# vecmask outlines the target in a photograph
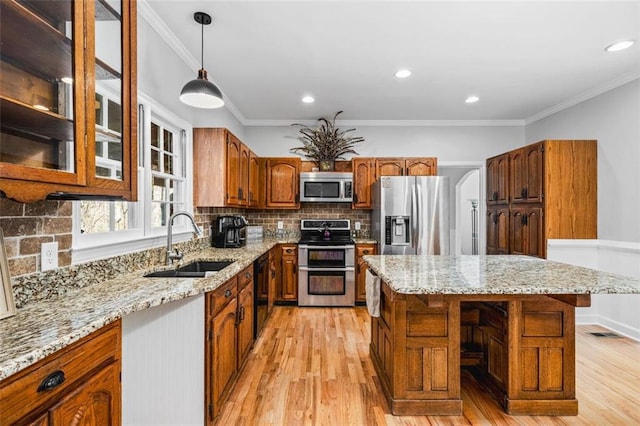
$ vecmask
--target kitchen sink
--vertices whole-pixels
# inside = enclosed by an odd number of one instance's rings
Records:
[[[208,272],[216,272],[225,268],[235,261],[225,260],[223,261],[198,261],[187,264],[174,269],[158,271],[143,275],[146,277],[205,277]]]

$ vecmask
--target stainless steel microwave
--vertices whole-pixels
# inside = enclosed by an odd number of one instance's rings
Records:
[[[300,201],[305,202],[352,202],[353,182],[353,173],[331,172],[302,172],[300,175],[300,188],[301,194]]]

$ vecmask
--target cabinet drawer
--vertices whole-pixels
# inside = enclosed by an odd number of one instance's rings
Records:
[[[361,257],[365,255],[375,255],[376,253],[376,246],[374,245],[356,245],[356,256],[357,258]]]
[[[77,342],[53,354],[22,371],[0,382],[0,405],[2,409],[2,424],[12,424],[30,414],[36,414],[40,411],[52,405],[71,389],[75,388],[81,380],[85,381],[100,368],[120,360],[121,346],[121,321],[119,320],[93,333]],[[48,390],[38,390],[45,379],[55,374],[65,379],[58,385]]]
[[[237,295],[238,274],[218,288],[208,293],[207,296],[209,299],[209,316],[216,316],[227,304],[230,301],[234,299]]]
[[[237,275],[238,279],[238,291],[240,291],[250,283],[253,283],[253,276],[254,271],[253,270],[253,265],[250,265],[243,270]]]

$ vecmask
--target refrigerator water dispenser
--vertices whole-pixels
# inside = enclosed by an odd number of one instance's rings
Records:
[[[389,245],[410,245],[410,216],[385,216],[385,243]]]

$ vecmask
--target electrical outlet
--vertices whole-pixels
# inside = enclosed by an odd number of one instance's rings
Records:
[[[284,224],[283,221],[278,221],[277,224],[277,229],[283,230],[282,229],[284,228]]]
[[[355,230],[360,230],[361,228],[361,222],[356,221],[355,224]]]
[[[41,246],[41,271],[45,271],[58,268],[58,242],[50,242],[48,243],[43,243]]]

